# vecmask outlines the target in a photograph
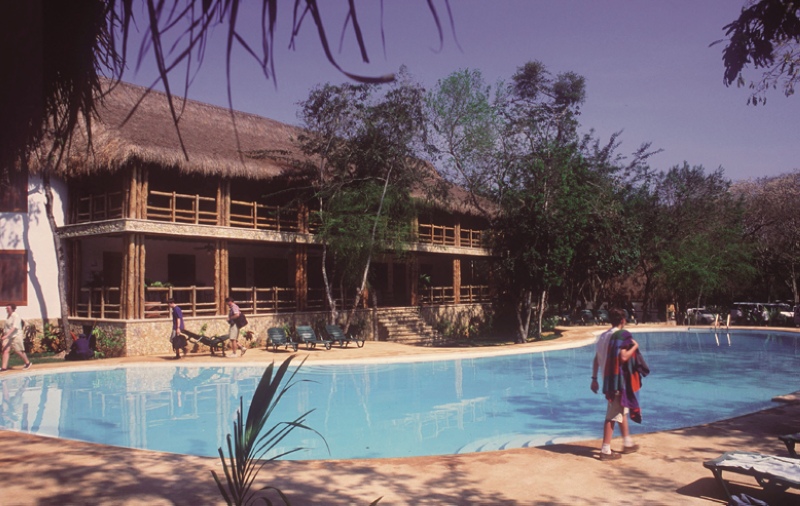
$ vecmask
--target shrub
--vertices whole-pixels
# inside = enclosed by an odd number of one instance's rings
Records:
[[[92,334],[95,338],[96,342],[95,358],[108,358],[119,357],[123,355],[125,350],[125,333],[120,329],[115,329],[111,332],[106,332],[103,328],[97,327],[93,329]]]

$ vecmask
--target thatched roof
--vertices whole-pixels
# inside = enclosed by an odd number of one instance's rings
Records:
[[[175,168],[185,173],[232,178],[267,179],[293,173],[300,161],[309,159],[300,150],[295,142],[303,129],[263,117],[174,96],[173,100],[179,119],[180,139],[171,115],[167,98],[164,93],[123,82],[111,86],[97,107],[97,117],[92,123],[91,148],[84,128],[75,133],[71,147],[58,171],[66,177],[85,175],[98,172],[114,172],[130,164],[151,164],[166,168]],[[434,206],[453,212],[480,215],[464,189],[445,183],[447,198],[434,198]],[[429,184],[443,184],[441,177],[430,164],[423,164]],[[423,198],[426,192],[419,188],[412,193],[418,198]],[[37,161],[32,158],[30,168],[36,170]],[[182,139],[186,154],[181,147]]]
[[[172,167],[188,173],[257,179],[264,179],[279,175],[290,166],[289,160],[304,158],[292,140],[301,132],[299,128],[258,116],[183,98],[174,96],[173,100],[179,119],[180,137],[186,150],[184,154],[165,94],[127,83],[117,83],[97,106],[98,117],[92,124],[91,150],[87,150],[86,131],[77,132],[64,169],[71,174],[83,174],[99,171],[114,171],[129,163],[150,163],[165,167]]]

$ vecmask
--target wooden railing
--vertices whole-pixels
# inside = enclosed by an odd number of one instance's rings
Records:
[[[214,287],[199,287],[195,286],[183,287],[145,287],[144,318],[164,318],[169,317],[170,313],[169,307],[166,301],[171,298],[175,299],[177,303],[181,308],[185,317],[191,316],[214,315],[218,313],[215,297]]]
[[[298,222],[298,212],[296,208],[264,205],[256,202],[240,201],[231,200],[230,225],[234,227],[239,227],[272,230],[280,232],[297,232],[300,228]]]
[[[419,292],[419,297],[422,304],[443,304],[454,303],[455,299],[454,294],[454,288],[451,286],[431,286],[429,287],[420,287]]]
[[[320,311],[328,309],[327,296],[324,288],[309,288],[307,294],[307,310]],[[333,296],[338,309],[349,307],[351,307],[345,303],[352,304],[352,299],[346,302],[343,298],[340,290],[334,289]]]
[[[469,247],[478,248],[483,247],[483,230],[477,230],[461,228],[460,233],[460,246],[465,247]]]
[[[454,288],[451,286],[432,286],[430,287],[420,288],[419,293],[420,300],[422,304],[450,304],[455,303]],[[487,302],[490,300],[489,293],[489,289],[487,285],[464,285],[460,287],[459,295],[460,293],[459,304],[473,303]]]
[[[294,288],[274,287],[265,288],[251,287],[235,287],[230,289],[231,296],[236,302],[242,312],[249,315],[253,315],[279,312],[286,311],[294,311],[296,308],[296,297]]]
[[[123,214],[123,195],[121,191],[110,192],[94,195],[89,195],[77,198],[74,218],[76,223],[82,223],[122,218]]]
[[[418,226],[417,236],[420,243],[434,244],[438,245],[453,246],[472,247],[477,248],[482,247],[482,241],[483,231],[470,229],[461,228],[459,233],[456,232],[456,227],[423,223],[419,223]]]
[[[79,300],[75,309],[75,316],[86,318],[104,318],[119,319],[121,316],[120,293],[119,287],[97,287],[95,288],[81,288]]]
[[[460,288],[460,303],[464,304],[469,303],[475,303],[488,302],[490,298],[489,288],[488,285],[462,285]]]
[[[173,192],[163,192],[150,190],[148,198],[147,211],[147,219],[180,223],[188,223],[214,225],[218,223],[217,203],[215,198],[196,195],[186,195]]]

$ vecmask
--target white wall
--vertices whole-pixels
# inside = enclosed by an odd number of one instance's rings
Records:
[[[0,249],[28,250],[28,271],[27,306],[19,305],[17,311],[23,319],[60,318],[60,308],[57,284],[58,274],[52,235],[45,212],[45,197],[40,178],[31,174],[28,181],[28,213],[0,213]],[[67,187],[61,180],[50,179],[54,195],[54,213],[56,221],[59,226],[64,224],[66,203],[61,197],[67,195]]]

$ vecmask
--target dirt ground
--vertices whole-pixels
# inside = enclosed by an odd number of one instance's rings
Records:
[[[726,504],[726,495],[702,463],[732,449],[788,455],[777,435],[800,431],[800,403],[791,400],[769,410],[707,425],[636,436],[640,451],[613,462],[598,461],[599,427],[597,440],[532,448],[438,457],[334,461],[283,461],[266,463],[257,481],[259,487],[274,486],[286,493],[294,506],[317,505],[365,505],[382,496],[379,505],[581,505],[585,504],[650,505],[701,505]],[[222,472],[218,459],[136,450],[0,431],[0,505],[224,504],[209,471]],[[392,361],[399,357],[464,355],[518,352],[521,347],[564,347],[592,341],[592,334],[601,328],[572,329],[557,341],[481,349],[438,349],[410,347],[389,343],[367,342],[365,347],[297,352],[312,362],[377,360]],[[727,473],[734,493],[743,492],[774,505],[800,505],[800,490],[768,495],[751,477]],[[290,353],[254,349],[235,361],[240,363],[280,361]],[[105,360],[103,364],[171,361],[167,356]],[[197,354],[181,360],[196,363],[220,360]],[[75,363],[34,365],[36,370],[75,366]],[[798,390],[798,377],[779,379],[791,382],[786,391]],[[20,366],[5,374],[21,374]]]

